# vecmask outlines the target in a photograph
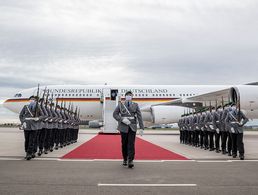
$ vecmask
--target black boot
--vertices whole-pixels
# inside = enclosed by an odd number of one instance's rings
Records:
[[[31,158],[32,158],[30,154],[27,153],[26,157],[24,158],[27,160],[31,160]]]
[[[128,168],[133,168],[134,166],[134,165],[132,160],[129,160],[128,164]]]
[[[56,145],[55,148],[55,150],[58,150],[58,145]]]
[[[38,156],[41,156],[43,152],[44,151],[40,150],[39,149]]]
[[[240,154],[240,156],[239,154],[240,160],[244,160],[245,159],[244,154]]]
[[[127,165],[127,160],[123,160],[123,166],[127,166],[128,164]]]

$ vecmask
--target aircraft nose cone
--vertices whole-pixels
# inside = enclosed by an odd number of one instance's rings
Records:
[[[6,108],[8,108],[8,103],[7,105],[8,99],[0,99],[0,106],[2,106]]]

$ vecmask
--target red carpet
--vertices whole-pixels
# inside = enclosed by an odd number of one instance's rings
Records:
[[[80,146],[62,157],[64,159],[122,159],[121,148],[121,140],[120,135],[102,135],[100,134]],[[161,147],[144,140],[137,137],[136,140],[136,149],[135,160],[189,160],[183,156],[177,154],[165,149]]]

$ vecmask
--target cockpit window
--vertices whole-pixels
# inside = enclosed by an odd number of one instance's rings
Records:
[[[15,93],[14,97],[22,97],[22,94],[20,93],[16,94]]]

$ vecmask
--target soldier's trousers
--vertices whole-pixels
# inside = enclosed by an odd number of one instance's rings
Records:
[[[199,146],[200,145],[199,134],[200,136],[200,131],[199,130],[195,130],[195,146]]]
[[[214,132],[210,131],[209,131],[208,135],[209,133],[209,147],[210,149],[214,149]]]
[[[184,141],[185,139],[184,143],[187,144],[188,142],[188,130],[184,130]]]
[[[228,141],[227,142],[227,147],[229,154],[232,150],[232,138],[231,133],[227,132]]]
[[[123,159],[126,160],[128,159],[129,161],[134,160],[135,152],[135,142],[136,132],[132,131],[130,127],[129,128],[128,133],[125,133],[121,132],[122,149],[122,151]]]
[[[221,140],[222,144],[221,142],[222,151],[226,151],[227,140],[228,138],[228,133],[226,131],[222,131],[221,134]]]
[[[180,143],[183,143],[183,132],[184,131],[180,130]]]
[[[204,147],[207,148],[208,148],[208,142],[209,144],[208,137],[208,131],[206,130],[207,131],[203,131],[203,139]]]
[[[75,130],[76,134],[75,137],[75,141],[77,141],[78,140],[79,128]]]
[[[221,132],[217,133],[216,131],[215,133],[215,142],[216,150],[220,150],[220,144]]]
[[[53,148],[54,145],[58,145],[60,141],[59,142],[60,138],[60,134],[59,136],[60,132],[60,130],[56,128],[57,129],[53,129],[53,137],[51,145]]]
[[[201,129],[199,133],[200,133],[200,143],[199,141],[200,147],[203,147],[204,143],[204,133]]]
[[[64,142],[65,129],[61,129],[60,132],[60,145],[63,146]]]
[[[49,150],[51,146],[52,136],[53,138],[52,129],[47,129],[46,132],[46,137],[44,146],[45,150]]]
[[[243,137],[243,133],[231,133],[232,143],[232,155],[237,155],[237,152],[238,150],[240,155],[244,155],[244,148]]]
[[[43,150],[45,141],[46,139],[46,135],[47,129],[44,128],[40,130],[39,137],[39,149],[42,150]]]
[[[36,153],[38,149],[39,143],[39,135],[41,130],[35,130],[36,132],[36,137],[34,141],[34,148],[33,153]]]
[[[35,143],[37,136],[37,132],[33,130],[26,130],[24,131],[25,145],[25,152],[29,154],[33,154],[35,149]]]

